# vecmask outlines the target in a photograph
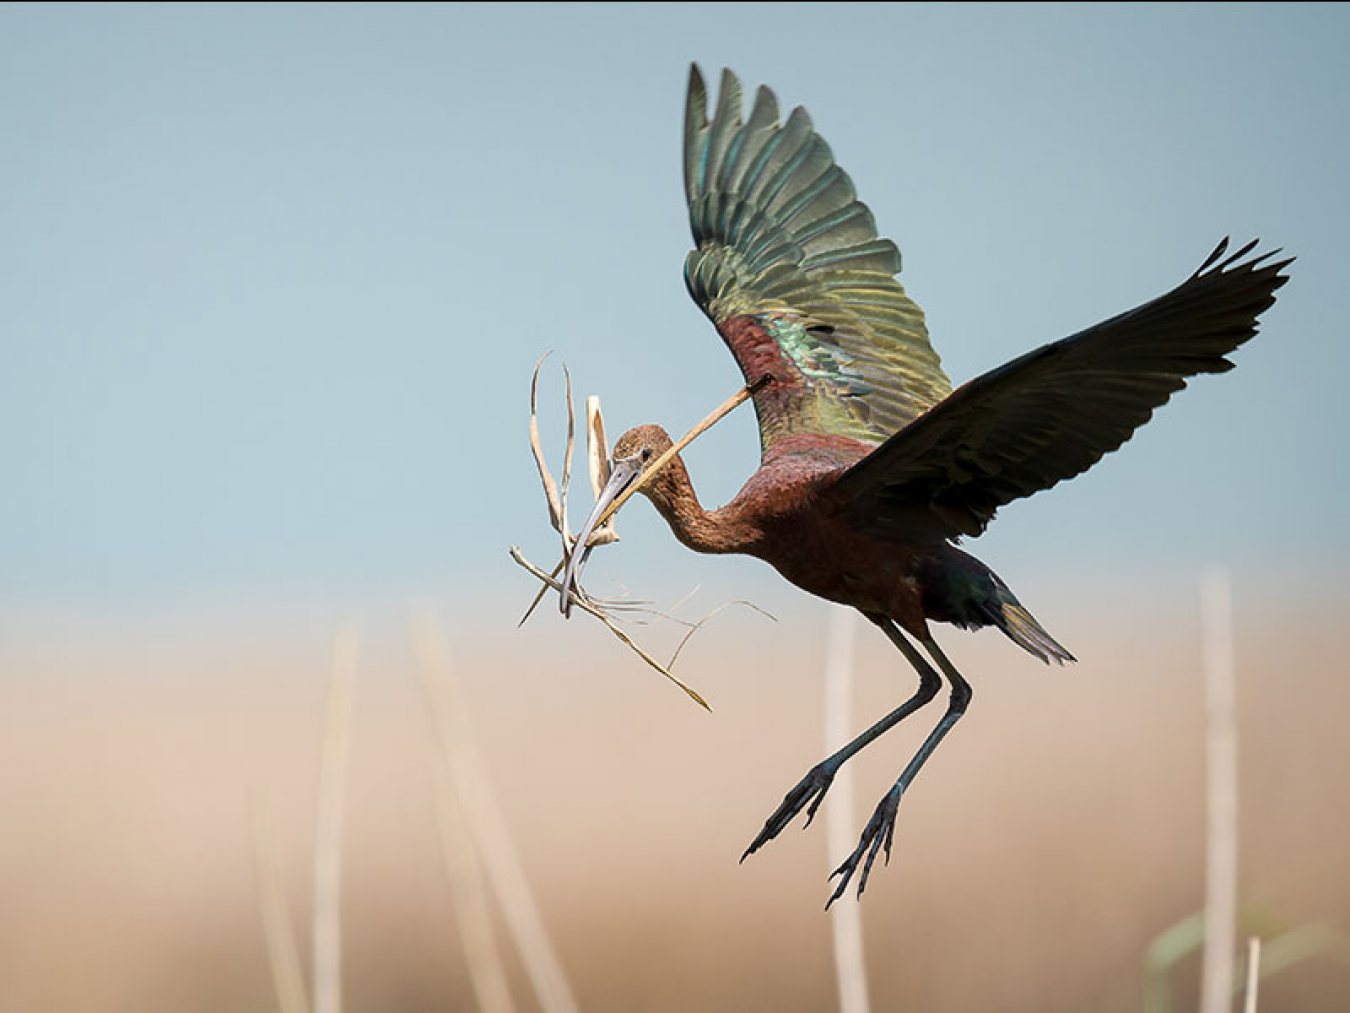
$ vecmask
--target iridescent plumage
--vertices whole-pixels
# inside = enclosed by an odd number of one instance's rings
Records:
[[[727,70],[711,119],[702,76],[691,69],[685,123],[685,185],[695,246],[685,262],[686,287],[726,342],[747,380],[773,379],[754,396],[761,434],[762,465],[729,504],[704,511],[678,455],[642,489],[684,544],[703,552],[740,552],[757,556],[812,594],[856,607],[888,636],[920,675],[919,690],[860,736],[807,773],[770,817],[745,854],[772,840],[802,809],[813,815],[839,767],[863,747],[935,697],[945,676],[952,689],[948,709],[872,815],[854,852],[839,866],[834,902],[858,870],[860,896],[878,850],[889,852],[899,798],[970,701],[971,689],[930,636],[932,620],[969,628],[992,626],[1047,663],[1073,660],[988,567],[954,545],[960,537],[980,535],[1000,506],[1079,474],[1125,441],[1192,376],[1232,369],[1228,354],[1256,333],[1258,316],[1273,303],[1289,261],[1251,255],[1255,242],[1226,257],[1226,239],[1183,284],[1153,301],[1015,359],[953,391],[929,342],[922,313],[895,279],[901,261],[800,107],[781,124],[773,92],[761,87],[746,121],[738,79]],[[609,498],[672,445],[664,429],[641,425],[619,438]],[[570,594],[579,565],[573,562],[563,583]],[[598,511],[581,530],[582,545],[598,517]],[[906,636],[922,644],[941,675]]]
[[[695,247],[684,263],[687,288],[726,341],[750,381],[767,372],[778,381],[755,398],[764,450],[781,436],[798,433],[837,434],[871,442],[882,441],[952,391],[929,340],[923,314],[897,282],[901,256],[893,241],[878,237],[872,215],[800,106],[780,126],[777,101],[769,88],[759,88],[749,119],[741,122],[741,86],[731,71],[724,71],[718,105],[708,120],[706,87],[696,66],[691,70],[685,125],[685,186]]]

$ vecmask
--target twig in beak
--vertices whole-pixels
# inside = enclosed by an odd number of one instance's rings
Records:
[[[693,700],[706,710],[711,711],[711,707],[701,695],[669,671],[669,669],[644,650],[602,611],[585,599],[574,596],[574,604],[578,607],[599,619],[617,638],[636,653],[649,665],[681,689]],[[510,552],[512,559],[538,579],[542,581],[546,589],[550,588],[561,591],[561,587],[553,576],[548,575],[524,558],[519,549],[512,545]]]
[[[562,525],[559,532],[562,539],[564,558],[567,558],[574,549],[575,540],[569,529],[567,511],[567,495],[569,490],[575,439],[575,412],[569,371],[564,364],[565,393],[567,412],[567,433],[560,490],[560,509]]]
[[[678,454],[694,440],[739,405],[773,381],[771,375],[765,374],[743,388],[698,423],[683,437],[655,459],[610,505],[597,522],[597,526],[603,525],[637,492],[646,484]]]
[[[550,576],[556,578],[570,558],[575,540],[570,531],[566,507],[575,432],[575,414],[569,373],[564,366],[568,419],[568,432],[561,492],[549,471],[540,441],[537,410],[539,372],[549,353],[545,353],[536,364],[532,376],[530,398],[530,444],[549,508],[550,523],[561,536],[563,544],[563,557]],[[587,398],[587,450],[590,481],[596,498],[609,478],[610,464],[599,397],[592,395]],[[591,546],[610,543],[620,540],[611,519],[598,526],[582,551],[588,553]],[[549,587],[544,583],[517,625],[523,625],[542,599]]]
[[[662,665],[610,619],[602,603],[588,601],[577,587],[565,587],[556,580],[577,551],[583,554],[576,562],[583,565],[591,547],[619,540],[612,520],[619,507],[696,438],[771,381],[767,375],[744,387],[701,421],[622,489],[608,505],[598,507],[598,517],[583,530],[585,545],[572,536],[567,523],[566,502],[575,437],[575,414],[569,373],[564,366],[568,415],[568,431],[561,492],[548,470],[540,442],[537,415],[538,375],[544,361],[542,357],[535,367],[531,385],[530,443],[549,506],[551,524],[563,539],[563,557],[548,575],[524,558],[517,548],[511,547],[511,558],[540,581],[541,587],[520,621],[522,626],[550,588],[600,620],[614,636],[706,710],[712,710],[704,698],[669,671],[689,637],[711,616],[695,622],[677,647],[670,665]],[[587,454],[589,478],[598,503],[607,495],[613,474],[598,397],[591,396],[586,401]],[[567,583],[573,582],[579,566],[573,566]]]
[[[594,499],[598,500],[611,475],[611,464],[599,399],[597,395],[590,395],[586,403],[588,470]],[[597,528],[589,540],[589,545],[605,544],[619,540],[611,518]]]
[[[547,466],[540,440],[537,413],[537,395],[539,372],[549,353],[545,353],[537,362],[532,375],[530,395],[530,445],[544,490],[549,513],[550,525],[563,535],[565,546],[571,543],[566,530],[566,519],[557,486]]]
[[[603,527],[624,503],[676,455],[696,438],[719,421],[731,411],[772,382],[772,377],[766,374],[741,389],[697,424],[666,452],[661,455],[622,493],[615,500],[596,523],[597,530]],[[568,560],[566,554],[549,574],[549,582],[544,582],[517,625],[522,625],[528,620],[550,586],[555,586],[549,583],[561,573]],[[532,446],[538,447],[537,424],[532,410]],[[540,452],[536,450],[536,459],[540,464],[541,476],[546,475],[547,469],[543,464]],[[545,479],[546,494],[552,479]],[[536,382],[538,370],[543,360],[541,359],[535,370]],[[534,388],[532,384],[532,409],[534,405]],[[593,536],[591,544],[600,544]]]

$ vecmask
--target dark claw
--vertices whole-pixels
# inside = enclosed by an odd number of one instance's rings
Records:
[[[889,864],[896,817],[902,790],[898,784],[882,798],[862,833],[857,847],[848,858],[831,874],[830,878],[840,877],[838,885],[826,905],[826,911],[843,894],[865,853],[866,857],[859,880],[856,898],[860,899],[866,887],[872,866],[877,853],[884,848],[886,864]]]
[[[807,808],[807,820],[805,826],[809,826],[834,778],[837,768],[833,768],[825,761],[815,767],[795,786],[785,796],[782,802],[766,821],[763,828],[741,857],[742,861],[778,835],[803,808]]]

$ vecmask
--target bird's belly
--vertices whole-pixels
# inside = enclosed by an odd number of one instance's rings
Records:
[[[807,523],[786,525],[780,537],[770,539],[765,552],[757,552],[787,580],[811,594],[870,613],[886,615],[913,629],[922,629],[923,615],[920,592],[913,574],[914,554],[902,546],[877,542],[831,524]]]

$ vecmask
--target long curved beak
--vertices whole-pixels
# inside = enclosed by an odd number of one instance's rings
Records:
[[[642,462],[638,456],[614,460],[610,478],[597,500],[595,507],[583,525],[574,543],[561,587],[561,611],[565,617],[570,616],[573,592],[580,593],[577,583],[581,569],[589,552],[587,542],[597,526],[605,510],[642,472]]]

